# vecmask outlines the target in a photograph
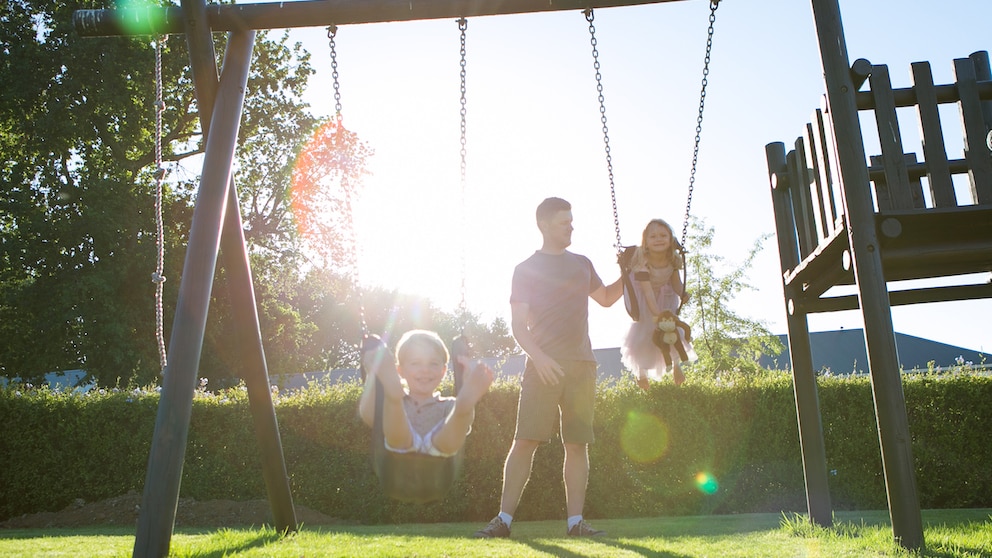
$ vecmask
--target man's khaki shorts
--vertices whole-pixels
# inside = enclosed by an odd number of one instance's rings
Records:
[[[572,444],[588,444],[594,441],[593,424],[597,363],[589,361],[558,361],[565,374],[556,385],[546,385],[528,360],[522,380],[518,405],[515,438],[520,439],[547,441],[555,434],[556,426],[560,426],[562,442]]]

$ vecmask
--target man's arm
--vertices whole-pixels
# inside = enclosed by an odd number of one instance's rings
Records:
[[[605,308],[611,306],[622,296],[623,291],[622,276],[613,283],[609,285],[602,285],[597,289],[590,293],[589,297]]]
[[[511,303],[511,331],[518,344],[524,351],[532,362],[540,378],[546,384],[557,384],[564,373],[560,365],[543,351],[533,336],[527,324],[527,318],[529,314],[529,305],[525,303]]]

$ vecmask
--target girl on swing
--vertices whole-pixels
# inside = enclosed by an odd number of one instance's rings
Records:
[[[383,342],[377,338],[370,339],[375,346],[363,353],[363,362],[368,373],[359,405],[359,416],[371,427],[374,421],[376,381],[377,377],[384,391],[383,420],[383,433],[386,450],[398,453],[422,453],[446,458],[455,455],[462,447],[474,421],[475,407],[488,390],[494,379],[493,371],[481,361],[473,366],[467,356],[459,357],[466,370],[463,383],[456,397],[442,397],[437,389],[446,372],[449,359],[448,348],[435,332],[423,330],[411,330],[404,334],[397,343],[395,359]]]
[[[642,242],[637,248],[633,257],[632,267],[633,283],[639,308],[639,319],[632,323],[622,346],[622,361],[636,376],[638,385],[646,391],[649,386],[649,378],[659,380],[663,371],[672,370],[674,382],[681,386],[685,378],[680,366],[681,356],[674,345],[664,347],[670,354],[666,356],[654,341],[658,317],[668,310],[676,317],[682,301],[688,298],[679,274],[684,264],[670,225],[662,219],[652,219],[642,233]],[[689,337],[684,329],[676,329],[682,346],[688,358],[683,360],[692,361],[696,359]]]

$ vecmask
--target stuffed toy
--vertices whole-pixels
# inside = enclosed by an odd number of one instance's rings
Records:
[[[652,336],[653,343],[660,349],[668,369],[673,369],[674,365],[671,352],[674,347],[683,362],[689,360],[687,352],[677,329],[683,329],[685,341],[691,341],[691,330],[689,325],[678,318],[672,311],[665,310],[656,319],[656,327]]]

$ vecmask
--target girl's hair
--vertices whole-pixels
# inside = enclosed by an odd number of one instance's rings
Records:
[[[397,362],[402,361],[409,346],[413,344],[419,344],[435,350],[437,355],[441,357],[445,366],[448,362],[449,358],[449,353],[447,347],[437,333],[426,330],[414,329],[403,334],[397,344],[396,354]]]
[[[646,267],[647,261],[646,251],[648,232],[652,225],[657,225],[665,227],[671,236],[671,240],[667,255],[669,263],[677,270],[682,269],[684,265],[681,250],[676,249],[679,245],[675,238],[673,229],[667,222],[660,218],[656,218],[649,221],[645,227],[642,234],[642,241],[635,252],[633,263],[633,267],[637,268],[642,267]]]

